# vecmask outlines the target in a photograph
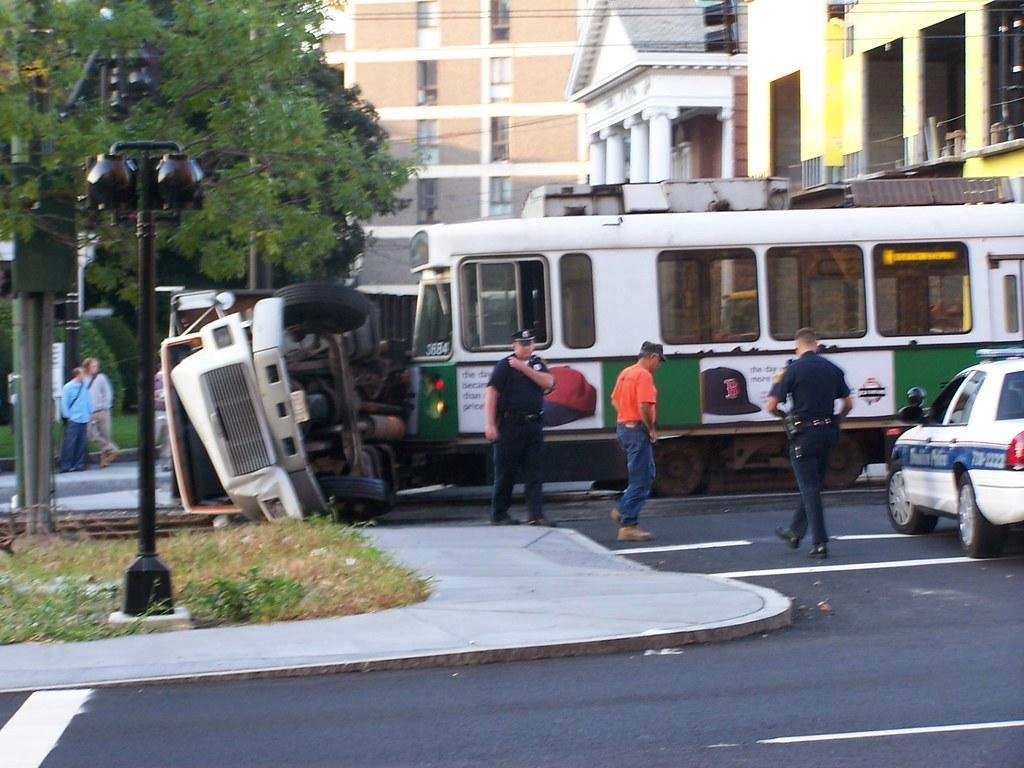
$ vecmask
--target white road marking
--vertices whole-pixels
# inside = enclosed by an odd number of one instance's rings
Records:
[[[1024,720],[937,726],[931,726],[882,730],[796,736],[759,740],[758,744],[786,744],[840,740],[846,740],[920,734],[955,732],[1024,727]]]
[[[882,534],[845,535],[831,537],[836,540],[847,540],[851,541],[864,540],[889,539],[900,538],[920,538],[920,537],[907,534],[895,533],[886,533]]]
[[[79,713],[92,694],[92,689],[74,689],[76,690],[34,692],[0,731],[0,767],[5,768],[38,768],[55,746],[72,719]]]
[[[613,550],[616,555],[632,554],[641,554],[706,549],[752,545],[752,542],[747,540],[734,540],[732,541],[706,542],[693,544],[658,546]]]
[[[745,578],[763,576],[785,575],[811,573],[887,569],[908,567],[978,562],[982,561],[967,557],[952,557],[948,558],[939,558],[860,563],[798,567],[713,573],[709,575],[730,578]]]

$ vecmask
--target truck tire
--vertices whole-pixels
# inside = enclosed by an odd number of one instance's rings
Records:
[[[343,517],[357,519],[369,519],[382,515],[391,510],[395,503],[395,495],[392,485],[388,481],[377,478],[345,475],[324,475],[317,478],[324,496],[328,499],[330,505],[343,508],[339,514]]]
[[[358,291],[338,284],[317,282],[307,282],[287,286],[276,291],[274,295],[284,300],[284,324],[289,327],[298,326],[330,333],[342,333],[353,330],[364,324],[371,311],[369,301]]]

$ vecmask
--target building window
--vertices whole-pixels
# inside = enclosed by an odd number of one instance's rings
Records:
[[[775,339],[793,339],[799,327],[814,327],[822,338],[850,338],[863,336],[866,332],[865,323],[864,271],[862,251],[855,245],[826,245],[822,246],[789,246],[769,248],[767,252],[767,266],[770,331]],[[880,296],[879,306],[884,302]]]
[[[437,0],[420,0],[417,3],[417,29],[428,29],[437,28],[439,21],[439,9]]]
[[[417,105],[424,105],[436,104],[437,100],[437,61],[435,60],[417,62]]]
[[[437,179],[419,179],[417,182],[417,224],[432,224],[436,222],[437,202]]]
[[[418,162],[423,165],[433,165],[439,163],[438,128],[436,120],[418,120],[417,125],[417,146]]]
[[[509,117],[495,117],[491,119],[490,129],[491,131],[491,162],[509,161]]]
[[[570,348],[579,349],[592,347],[595,342],[595,319],[592,265],[589,255],[581,253],[571,253],[563,256],[560,261],[563,339],[566,346]]]
[[[874,247],[875,283],[878,331],[885,336],[961,334],[971,331],[970,286],[967,251],[962,243],[881,244]]]
[[[734,342],[755,340],[759,334],[757,278],[754,253],[747,249],[718,249],[714,250],[668,251],[659,254],[657,264],[661,334],[668,343]]]
[[[510,4],[511,0],[491,0],[491,40],[492,42],[509,40],[510,12]]]
[[[490,102],[506,102],[511,100],[512,76],[512,59],[507,57],[490,59]]]
[[[492,177],[490,180],[490,216],[506,216],[511,215],[512,211],[511,188],[511,181],[509,177]]]
[[[985,6],[988,27],[989,53],[990,112],[989,116],[990,132],[989,143],[993,144],[1024,137],[1024,107],[1020,95],[1024,86],[1024,18],[1019,1],[1000,0]]]

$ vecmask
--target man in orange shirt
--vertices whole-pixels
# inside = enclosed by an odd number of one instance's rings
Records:
[[[611,395],[612,402],[617,412],[617,438],[625,452],[627,460],[628,484],[616,510],[612,510],[612,519],[619,524],[618,541],[645,541],[653,538],[650,533],[641,529],[638,524],[639,513],[650,492],[655,474],[653,444],[657,440],[656,421],[657,391],[654,384],[653,375],[664,359],[662,344],[643,341],[637,363],[624,369],[619,375]]]

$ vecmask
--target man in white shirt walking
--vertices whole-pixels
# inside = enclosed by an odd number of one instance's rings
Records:
[[[118,447],[113,441],[111,435],[111,414],[113,403],[113,392],[109,379],[100,369],[98,359],[90,357],[82,361],[92,407],[92,412],[89,425],[89,440],[98,444],[101,451],[100,467],[106,467],[117,458],[120,452]]]

